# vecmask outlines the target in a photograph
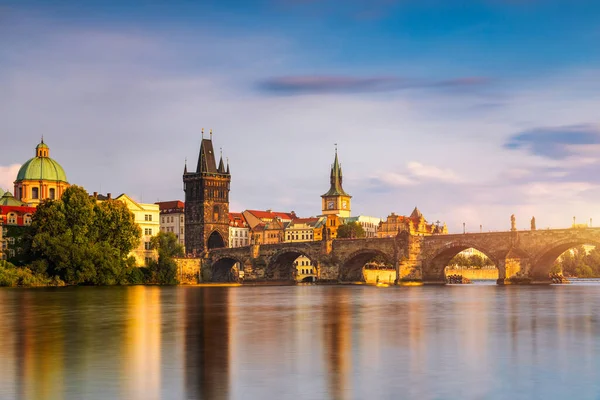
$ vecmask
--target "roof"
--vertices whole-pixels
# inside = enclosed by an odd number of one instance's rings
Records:
[[[308,226],[315,227],[317,227],[316,226],[320,220],[320,218],[312,217],[308,218],[298,218],[294,219],[288,224],[288,228],[295,225],[300,225],[304,224]]]
[[[0,206],[5,206],[22,207],[27,206],[26,203],[20,201],[15,198],[14,197],[11,192],[5,192],[0,199]]]
[[[238,213],[230,212],[229,215],[229,224],[230,226],[243,227],[247,227],[247,223],[242,213]]]
[[[262,219],[272,219],[276,217],[277,217],[283,220],[290,220],[290,221],[297,217],[295,215],[293,212],[289,213],[281,212],[275,212],[268,210],[264,211],[260,210],[245,210],[248,212],[252,214],[257,218]]]
[[[64,170],[61,165],[50,157],[33,157],[22,165],[17,175],[16,181],[31,180],[44,180],[51,181],[68,182]]]
[[[174,201],[157,202],[154,204],[159,205],[160,212],[161,211],[163,211],[177,209],[182,209],[182,211],[185,207],[185,203],[181,201],[177,200]]]
[[[422,213],[419,211],[417,207],[415,207],[410,216],[410,218],[413,218],[418,219],[422,217],[423,217]]]
[[[0,197],[4,195],[5,192],[4,191],[1,187],[0,189]]]
[[[337,150],[336,148],[334,163],[331,168],[330,179],[330,188],[328,192],[322,195],[322,197],[331,196],[343,196],[352,197],[344,191],[342,185],[342,170],[338,158]]]

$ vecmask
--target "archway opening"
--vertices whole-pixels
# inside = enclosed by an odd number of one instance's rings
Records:
[[[311,278],[314,283],[318,278],[318,264],[308,255],[298,251],[293,250],[286,251],[274,256],[267,267],[266,272],[266,279],[271,281],[294,282],[302,282],[306,278]]]
[[[209,250],[218,248],[222,248],[225,247],[225,241],[224,241],[222,236],[217,231],[213,231],[209,237],[208,241],[207,242],[207,246]]]
[[[531,266],[531,277],[536,281],[541,281],[550,279],[551,283],[567,283],[569,279],[581,279],[600,278],[600,246],[596,243],[584,241],[559,244],[548,250]]]
[[[486,280],[490,283],[494,283],[505,277],[505,271],[499,269],[495,259],[491,257],[488,253],[475,246],[464,244],[452,244],[437,253],[423,268],[423,281],[426,283],[456,283],[474,281],[470,278],[480,274],[493,274],[497,276],[496,281]],[[486,272],[474,272],[477,270],[481,271],[485,266]],[[466,279],[460,279],[464,276]]]
[[[222,258],[213,263],[211,267],[211,282],[220,283],[224,283],[239,282],[239,270],[241,267],[241,263],[237,260],[233,258],[225,257],[227,258]]]
[[[396,271],[392,259],[383,252],[375,250],[364,250],[350,256],[342,266],[340,270],[340,281],[345,282],[351,282],[382,283],[393,284],[396,279]]]
[[[474,248],[468,248],[458,253],[448,261],[444,270],[446,283],[454,284],[469,283],[496,284],[499,278],[499,270],[492,260],[484,253]]]

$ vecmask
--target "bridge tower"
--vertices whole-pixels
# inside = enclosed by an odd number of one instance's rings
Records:
[[[322,209],[323,215],[336,215],[340,217],[350,217],[351,206],[350,202],[351,200],[351,196],[345,192],[342,186],[342,170],[338,160],[337,145],[336,146],[334,162],[331,167],[330,180],[330,188],[328,192],[322,195]]]
[[[183,181],[185,196],[185,246],[187,255],[199,255],[207,250],[215,248],[226,247],[229,242],[229,196],[231,176],[228,161],[226,168],[221,154],[220,161],[217,167],[213,146],[211,130],[209,139],[205,139],[203,131],[196,172],[187,172],[187,163],[184,169]]]

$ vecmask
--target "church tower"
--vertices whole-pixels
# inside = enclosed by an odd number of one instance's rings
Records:
[[[337,148],[336,146],[334,163],[331,168],[330,179],[330,188],[328,192],[321,196],[322,198],[322,209],[323,215],[337,215],[345,218],[350,217],[351,205],[350,201],[351,196],[344,191],[342,185],[342,170],[338,160]]]
[[[207,250],[215,248],[226,247],[229,242],[229,196],[231,176],[228,163],[225,169],[222,154],[217,167],[213,146],[211,129],[210,139],[202,139],[196,172],[187,172],[187,164],[184,169],[183,180],[185,196],[185,246],[187,255],[199,255]]]

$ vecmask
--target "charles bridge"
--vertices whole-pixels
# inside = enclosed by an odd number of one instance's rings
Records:
[[[514,283],[550,284],[549,272],[557,257],[570,248],[580,245],[600,245],[600,228],[572,228],[565,229],[516,231],[438,235],[427,236],[411,235],[407,232],[400,232],[396,237],[384,238],[323,240],[318,242],[306,242],[260,245],[256,244],[244,247],[211,249],[202,260],[202,280],[206,282],[233,282],[242,276],[245,283],[271,282],[293,283],[296,271],[294,261],[302,255],[310,259],[317,273],[317,281],[325,283],[363,282],[363,266],[378,255],[388,265],[393,265],[399,278],[398,282],[421,282],[425,284],[445,284],[444,269],[455,255],[468,248],[475,248],[488,256],[499,270],[498,284]]]

